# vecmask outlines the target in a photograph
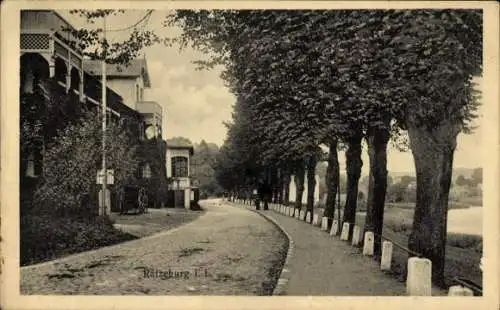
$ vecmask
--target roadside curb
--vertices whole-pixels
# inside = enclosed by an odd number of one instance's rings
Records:
[[[293,240],[291,237],[281,224],[280,224],[273,218],[269,215],[264,212],[269,211],[273,211],[270,209],[265,211],[261,210],[256,210],[249,208],[244,208],[258,214],[273,224],[287,237],[288,241],[288,249],[286,257],[276,285],[274,289],[272,294],[273,296],[280,295],[287,295],[288,287],[288,283],[291,275],[290,262],[291,258],[293,257],[295,245]],[[236,203],[232,203],[238,206],[245,206]]]

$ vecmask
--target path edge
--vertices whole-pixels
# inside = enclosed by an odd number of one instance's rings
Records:
[[[272,295],[275,296],[283,295],[287,295],[288,289],[288,284],[291,274],[290,261],[293,256],[294,252],[295,244],[291,237],[281,224],[280,224],[273,218],[269,215],[264,212],[272,212],[271,209],[265,211],[263,210],[256,210],[249,208],[245,208],[248,210],[258,214],[270,222],[275,226],[285,235],[288,240],[288,249],[287,254],[276,285],[273,291]],[[242,206],[237,204],[235,205]]]

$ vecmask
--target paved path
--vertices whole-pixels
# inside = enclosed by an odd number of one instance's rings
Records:
[[[286,253],[286,238],[275,226],[258,214],[214,200],[203,203],[206,213],[188,224],[148,237],[89,252],[81,253],[47,263],[21,268],[21,294],[102,294],[126,295],[139,294],[162,295],[260,295],[270,293],[281,268],[279,263],[283,259],[278,255]]]
[[[327,233],[303,221],[269,210],[264,212],[282,226],[287,232],[295,243],[294,252],[289,263],[290,274],[287,291],[287,295],[354,296],[397,296],[406,294],[405,283],[398,280],[393,276],[381,271],[377,262],[370,258],[362,256],[361,249],[353,247],[348,243],[340,240],[338,236],[333,238]]]

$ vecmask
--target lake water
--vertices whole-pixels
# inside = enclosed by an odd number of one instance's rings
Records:
[[[448,232],[468,234],[477,235],[483,235],[483,207],[471,207],[464,209],[453,209],[448,211],[448,219],[447,230]],[[366,215],[366,212],[357,212],[361,215]]]
[[[466,209],[453,209],[448,211],[448,232],[461,233],[477,235],[483,235],[483,207],[471,207]]]

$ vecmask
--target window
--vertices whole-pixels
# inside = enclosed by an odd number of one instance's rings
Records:
[[[136,101],[139,101],[139,85],[136,85]]]
[[[145,89],[141,88],[140,89],[140,101],[143,101],[144,99],[143,94],[144,96],[143,90]]]
[[[187,177],[188,175],[188,170],[187,163],[188,161],[186,157],[177,156],[172,158],[172,164],[171,162],[172,168],[172,177]]]

